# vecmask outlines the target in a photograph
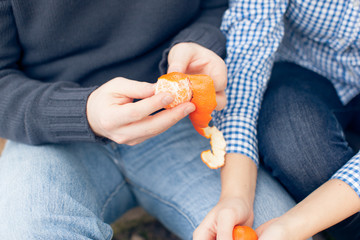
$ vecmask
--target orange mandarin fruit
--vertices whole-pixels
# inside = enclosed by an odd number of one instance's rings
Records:
[[[258,238],[256,233],[251,227],[245,226],[235,226],[233,230],[233,240],[257,240]]]
[[[155,88],[155,94],[162,92],[168,92],[172,94],[174,98],[174,101],[164,108],[172,108],[182,103],[191,101],[195,105],[196,110],[188,115],[196,131],[203,136],[210,139],[210,144],[213,151],[209,150],[202,152],[201,157],[202,161],[210,168],[215,169],[223,166],[225,159],[225,152],[226,144],[222,133],[215,127],[209,127],[209,124],[212,118],[211,114],[214,110],[217,104],[216,99],[216,93],[213,81],[211,77],[207,75],[189,75],[177,72],[171,72],[173,73],[166,74],[159,77]]]
[[[155,88],[155,94],[159,93],[160,92],[167,92],[171,93],[174,98],[174,101],[170,104],[165,107],[166,108],[172,108],[182,103],[191,101],[192,95],[192,91],[190,85],[189,77],[185,74],[177,73],[172,73],[166,74],[159,77]]]

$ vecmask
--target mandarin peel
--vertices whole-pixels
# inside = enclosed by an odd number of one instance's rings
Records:
[[[211,120],[212,119],[211,114],[217,106],[216,97],[216,93],[213,80],[210,76],[206,75],[189,75],[193,97],[192,96],[191,102],[196,106],[196,110],[188,115],[195,128],[200,134],[206,137],[204,132],[202,129],[207,127]]]
[[[189,75],[176,72],[171,73],[160,76],[156,84],[155,90],[155,94],[162,92],[168,92],[172,94],[174,98],[174,101],[164,108],[171,108],[185,102],[191,102],[195,105],[196,110],[188,115],[196,131],[203,136],[210,139],[210,142],[212,151],[208,150],[201,153],[201,159],[210,169],[216,169],[223,166],[225,162],[225,152],[226,144],[222,133],[215,127],[209,127],[209,124],[212,118],[211,114],[217,105],[216,100],[216,93],[213,81],[209,75]]]
[[[217,128],[213,126],[214,127],[209,127],[203,128],[204,134],[205,132],[205,137],[210,138],[210,143],[212,151],[208,150],[201,153],[201,158],[202,160],[209,168],[214,169],[218,168],[224,165],[225,161],[225,157],[226,151],[225,152],[226,144],[225,140],[222,133],[222,132],[217,129]]]

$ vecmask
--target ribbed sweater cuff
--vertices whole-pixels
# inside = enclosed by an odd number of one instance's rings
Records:
[[[74,88],[62,87],[51,96],[45,109],[44,114],[48,120],[48,126],[50,135],[54,142],[91,141],[92,142],[99,140],[92,131],[88,123],[86,115],[86,109],[87,99],[90,94],[97,87],[85,88]]]

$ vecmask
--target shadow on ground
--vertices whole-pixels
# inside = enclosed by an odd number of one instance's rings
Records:
[[[112,225],[114,233],[113,240],[174,240],[178,240],[180,239],[163,227],[161,223],[151,216],[146,213],[142,208],[134,208],[129,211]]]

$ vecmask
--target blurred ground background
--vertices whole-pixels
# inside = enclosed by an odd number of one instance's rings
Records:
[[[174,240],[178,240],[180,239],[163,227],[161,223],[151,216],[146,213],[142,208],[138,207],[130,210],[122,217],[112,225],[114,232],[113,240]]]

